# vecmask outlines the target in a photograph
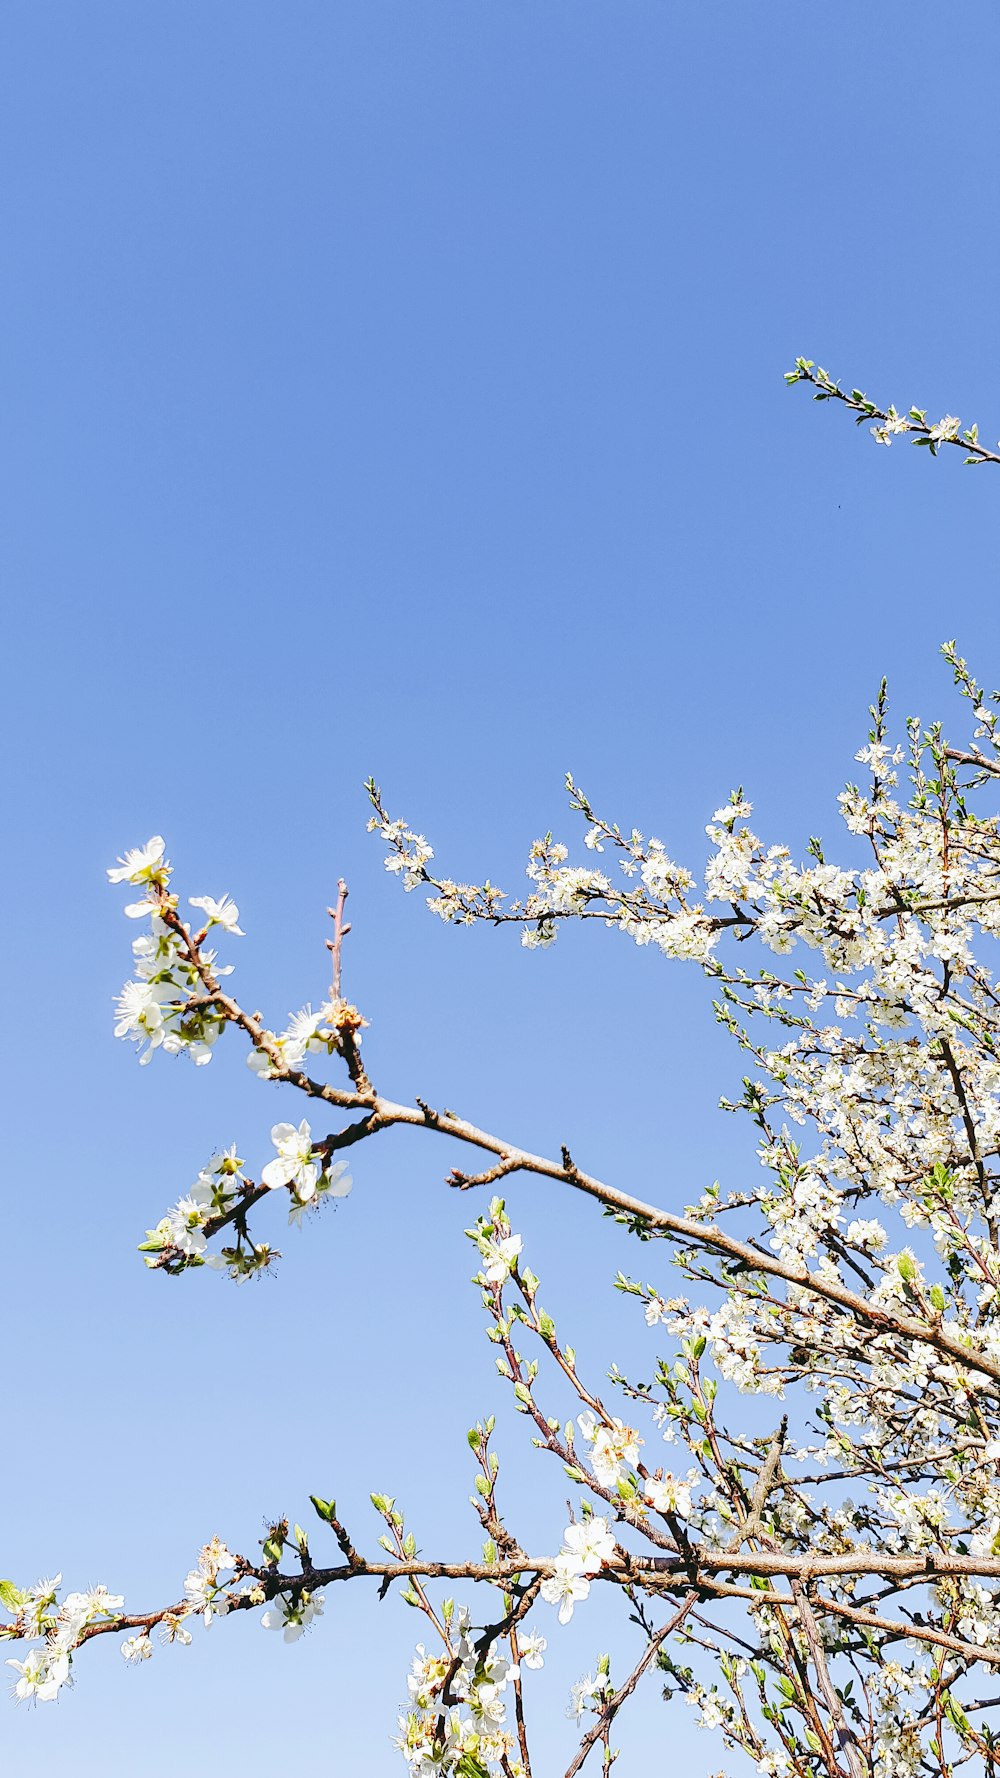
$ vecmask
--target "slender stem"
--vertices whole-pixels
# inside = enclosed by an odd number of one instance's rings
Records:
[[[643,1675],[648,1669],[666,1638],[678,1628],[697,1600],[698,1594],[695,1589],[687,1594],[675,1613],[650,1639],[642,1656],[622,1686],[616,1690],[582,1740],[576,1755],[567,1770],[563,1778],[576,1778],[592,1748],[605,1737],[615,1716],[635,1689]]]
[[[335,1003],[341,998],[342,958],[343,940],[351,929],[350,923],[345,921],[344,915],[349,891],[345,880],[341,878],[338,882],[338,896],[335,908],[328,908],[327,912],[334,922],[334,939],[326,941],[332,956],[331,999]]]

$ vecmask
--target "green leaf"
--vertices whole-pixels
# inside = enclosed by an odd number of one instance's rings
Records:
[[[944,1699],[945,1712],[952,1724],[960,1734],[967,1734],[971,1727],[969,1720],[961,1706],[954,1700],[949,1692]]]
[[[469,1753],[464,1753],[459,1760],[455,1769],[460,1778],[490,1778],[488,1770],[476,1756]]]
[[[0,1602],[10,1612],[16,1616],[25,1601],[26,1595],[9,1580],[3,1579],[0,1582]]]

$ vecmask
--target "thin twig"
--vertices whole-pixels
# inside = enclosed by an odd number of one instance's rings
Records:
[[[651,1638],[642,1656],[628,1677],[609,1699],[600,1715],[583,1738],[576,1755],[565,1773],[565,1778],[576,1778],[592,1748],[605,1736],[619,1710],[634,1690],[668,1636],[677,1629],[698,1599],[698,1592],[693,1590],[687,1594],[675,1614]]]

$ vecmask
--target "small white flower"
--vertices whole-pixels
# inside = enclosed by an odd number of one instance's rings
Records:
[[[598,1573],[604,1561],[612,1558],[615,1551],[615,1541],[605,1517],[591,1517],[581,1522],[569,1526],[564,1535],[565,1552],[573,1556],[583,1574]]]
[[[170,1244],[188,1256],[200,1255],[205,1249],[207,1238],[203,1225],[204,1209],[192,1195],[179,1200],[175,1208],[165,1217]]]
[[[345,1161],[338,1161],[333,1166],[329,1167],[322,1177],[321,1185],[324,1195],[339,1198],[345,1197],[350,1194],[353,1186],[353,1180]]]
[[[509,1275],[522,1249],[522,1238],[520,1234],[515,1234],[499,1239],[494,1237],[480,1242],[480,1250],[483,1258],[486,1262],[484,1269],[485,1280],[490,1283],[503,1283]]]
[[[590,1581],[581,1573],[577,1558],[568,1554],[561,1554],[556,1559],[554,1573],[542,1583],[541,1595],[548,1603],[559,1606],[558,1617],[561,1624],[567,1624],[572,1616],[575,1603],[588,1597],[590,1589]]]
[[[238,925],[239,909],[229,896],[224,894],[219,900],[206,896],[189,898],[190,906],[203,910],[206,926],[219,925],[228,933],[241,936],[245,935],[242,928]]]
[[[274,1064],[270,1056],[261,1048],[254,1047],[246,1055],[246,1066],[259,1077],[265,1079],[274,1078]],[[274,1033],[264,1033],[273,1045],[280,1045],[280,1041],[276,1038]]]
[[[947,442],[957,438],[961,423],[958,417],[946,414],[936,425],[930,428],[929,433],[930,438],[936,442]]]
[[[274,1603],[263,1615],[260,1621],[264,1627],[270,1630],[282,1630],[285,1642],[295,1642],[314,1619],[323,1613],[324,1595],[302,1592],[297,1601],[279,1593]]]
[[[608,1675],[603,1673],[585,1675],[571,1687],[571,1700],[565,1715],[579,1723],[582,1719],[586,1705],[596,1709],[603,1705],[603,1700],[609,1681]]]
[[[544,1652],[547,1647],[547,1640],[544,1636],[532,1631],[520,1639],[519,1648],[520,1664],[530,1669],[537,1670],[542,1668]]]
[[[646,1481],[644,1489],[644,1498],[654,1510],[661,1513],[665,1512],[678,1513],[682,1516],[688,1516],[691,1511],[691,1493],[690,1486],[668,1473],[661,1479],[651,1478]]]
[[[126,1661],[137,1664],[150,1658],[153,1652],[153,1647],[147,1631],[143,1631],[138,1634],[123,1641],[120,1647],[121,1655]]]
[[[201,1549],[197,1567],[186,1576],[185,1591],[189,1610],[200,1612],[208,1628],[214,1616],[226,1615],[229,1610],[229,1603],[218,1581],[219,1570],[235,1568],[235,1559],[221,1539],[214,1537]]]
[[[262,1184],[269,1189],[291,1186],[300,1203],[308,1202],[314,1195],[320,1171],[313,1158],[313,1148],[310,1126],[304,1118],[297,1129],[289,1123],[279,1123],[272,1127],[271,1139],[278,1151],[278,1158],[266,1165],[261,1174]]]
[[[626,1466],[638,1463],[641,1439],[635,1430],[626,1426],[615,1417],[610,1427],[598,1423],[589,1409],[577,1417],[582,1435],[591,1443],[590,1459],[597,1479],[606,1486],[613,1486],[625,1472]]]
[[[876,1253],[887,1244],[886,1231],[878,1221],[873,1219],[858,1219],[849,1223],[846,1233],[848,1244],[866,1247]]]
[[[308,1004],[298,1012],[290,1015],[288,1027],[281,1035],[280,1040],[283,1055],[289,1066],[300,1067],[307,1054],[328,1054],[327,1040],[319,1034],[329,1022],[329,1009],[324,1007],[315,1012]]]
[[[20,1674],[14,1688],[16,1699],[30,1703],[53,1701],[64,1684],[69,1683],[70,1656],[63,1650],[54,1651],[44,1648],[29,1650],[23,1663],[9,1658],[6,1663]]]
[[[164,839],[160,836],[153,836],[144,847],[132,849],[119,858],[117,867],[108,869],[107,874],[110,883],[115,884],[126,882],[135,885],[163,880],[169,870],[164,859]]]
[[[72,1592],[66,1595],[59,1610],[59,1624],[73,1636],[88,1623],[101,1616],[112,1616],[124,1606],[124,1596],[112,1595],[105,1586],[101,1585],[86,1592]]]
[[[203,1547],[199,1557],[199,1566],[214,1574],[223,1569],[233,1569],[236,1565],[236,1559],[222,1540],[215,1536]]]
[[[894,406],[890,406],[884,422],[871,428],[871,434],[877,441],[888,447],[891,443],[893,435],[904,433],[911,429],[909,421],[898,413]]]
[[[213,1616],[224,1615],[228,1612],[228,1602],[219,1596],[219,1590],[214,1579],[199,1568],[189,1572],[185,1581],[185,1593],[188,1609],[203,1616],[206,1627],[210,1626]]]
[[[327,1170],[320,1173],[314,1191],[307,1197],[293,1196],[289,1210],[289,1223],[300,1224],[310,1211],[319,1207],[320,1202],[325,1198],[342,1199],[349,1195],[354,1184],[345,1161],[339,1161]]]
[[[119,1038],[132,1037],[148,1046],[140,1058],[141,1062],[148,1062],[152,1052],[163,1043],[166,1035],[164,1008],[177,1001],[177,989],[169,984],[132,980],[124,984],[116,1001],[114,1035]]]

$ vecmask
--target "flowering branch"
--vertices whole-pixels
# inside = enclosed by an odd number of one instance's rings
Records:
[[[529,849],[525,899],[437,874],[428,840],[391,816],[372,785],[372,823],[387,845],[387,867],[449,924],[517,925],[528,947],[546,949],[569,920],[594,922],[703,972],[744,1072],[741,1097],[722,1103],[751,1120],[756,1164],[732,1191],[713,1181],[692,1203],[660,1205],[584,1170],[567,1147],[549,1158],[419,1098],[409,1105],[382,1094],[362,1053],[365,1018],[343,993],[346,884],[332,909],[330,990],[278,1030],[244,1007],[208,941],[242,934],[231,898],[191,897],[201,923],[182,917],[161,838],[125,855],[110,875],[140,891],[126,913],[144,922],[115,1026],[148,1059],[159,1051],[206,1064],[229,1026],[242,1033],[254,1073],[350,1119],[320,1136],[306,1119],[272,1125],[272,1156],[251,1172],[234,1145],[215,1155],[142,1245],[147,1265],[171,1273],[212,1266],[242,1280],[274,1264],[277,1249],[250,1231],[265,1199],[283,1199],[294,1222],[349,1193],[345,1152],[394,1127],[435,1131],[481,1157],[478,1172],[452,1168],[448,1183],[464,1194],[523,1173],[595,1202],[641,1244],[647,1260],[671,1265],[695,1300],[619,1273],[615,1284],[672,1349],[635,1382],[611,1367],[613,1398],[582,1375],[498,1196],[466,1231],[480,1259],[477,1280],[498,1373],[536,1446],[574,1489],[557,1552],[529,1551],[501,1513],[493,1416],[470,1427],[481,1559],[425,1558],[391,1496],[374,1495],[382,1555],[364,1554],[326,1499],[312,1498],[341,1559],[321,1567],[300,1526],[270,1525],[260,1561],[206,1544],[178,1603],[137,1616],[103,1588],[58,1601],[56,1583],[0,1584],[0,1637],[33,1645],[16,1665],[18,1695],[47,1702],[71,1679],[74,1654],[97,1635],[119,1634],[128,1660],[148,1659],[151,1631],[185,1642],[191,1622],[261,1605],[264,1625],[296,1640],[323,1610],[325,1588],[356,1578],[399,1589],[431,1640],[416,1651],[398,1743],[414,1778],[530,1778],[526,1676],[544,1663],[538,1616],[588,1613],[596,1584],[625,1603],[644,1640],[619,1687],[608,1654],[572,1690],[571,1713],[584,1727],[569,1775],[598,1747],[610,1770],[612,1723],[645,1674],[658,1671],[769,1778],[893,1778],[993,1754],[976,1672],[1000,1664],[1000,1170],[1000,992],[990,966],[1000,927],[1000,818],[972,802],[998,776],[997,695],[986,696],[950,643],[944,652],[977,724],[971,745],[951,746],[937,725],[906,724],[905,745],[890,743],[884,684],[859,758],[871,781],[842,793],[850,861],[834,866],[817,838],[803,862],[756,837],[742,787],[711,818],[701,881],[656,839],[604,820],[570,778],[570,808],[585,820],[585,863],[548,834]],[[436,1589],[454,1580],[495,1587],[501,1604],[482,1624]],[[747,1428],[746,1393],[782,1399],[779,1429],[764,1438]],[[686,1467],[665,1468],[658,1441],[681,1448]],[[647,1612],[661,1598],[671,1613],[657,1628]]]
[[[948,414],[933,426],[927,423],[926,411],[912,406],[904,416],[892,405],[883,410],[858,389],[847,392],[812,361],[797,357],[794,370],[784,374],[786,383],[806,382],[815,389],[814,399],[820,401],[835,400],[854,413],[858,425],[874,420],[870,430],[877,442],[889,446],[894,436],[910,434],[914,444],[927,447],[934,456],[941,444],[955,445],[965,450],[965,464],[1000,463],[1000,454],[980,444],[977,424],[962,430],[960,419]]]

